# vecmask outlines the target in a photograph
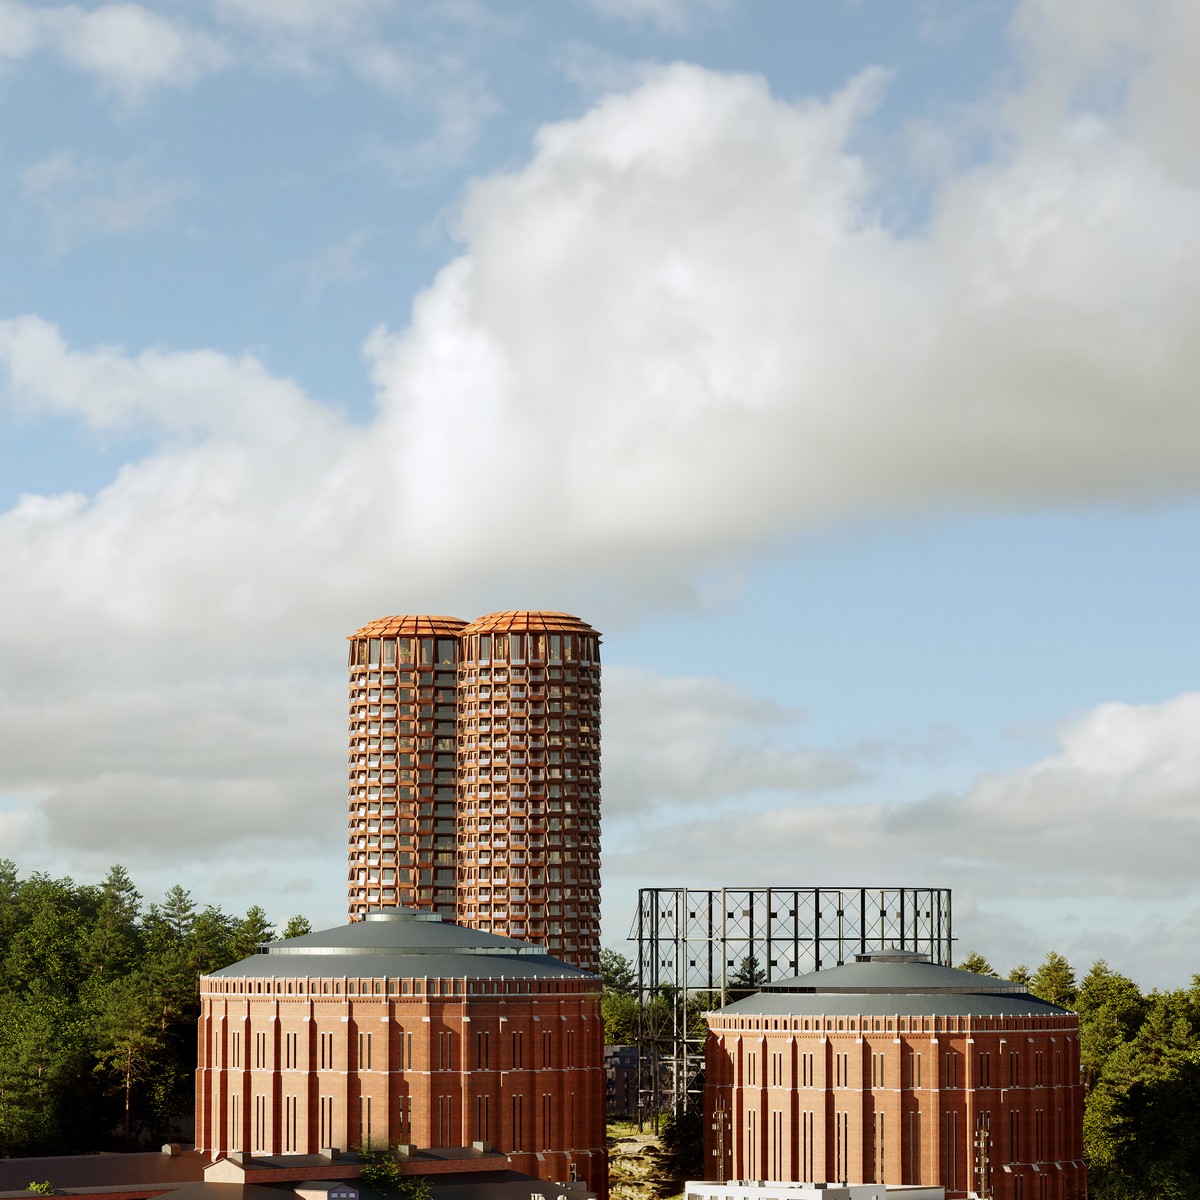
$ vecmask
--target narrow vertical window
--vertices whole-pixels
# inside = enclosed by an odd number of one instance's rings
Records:
[[[515,1152],[524,1150],[523,1095],[513,1095],[511,1101],[512,1147]]]
[[[948,1190],[958,1190],[957,1180],[958,1151],[957,1146],[957,1113],[951,1112],[946,1114],[946,1128],[945,1165],[944,1184]]]
[[[921,1184],[921,1115],[918,1111],[910,1114],[910,1183],[916,1185]]]

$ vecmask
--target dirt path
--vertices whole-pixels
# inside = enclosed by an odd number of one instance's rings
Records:
[[[610,1127],[608,1140],[609,1154],[609,1179],[611,1200],[659,1200],[680,1195],[685,1181],[671,1177],[667,1156],[660,1146],[657,1136],[650,1132],[637,1133],[636,1127]]]

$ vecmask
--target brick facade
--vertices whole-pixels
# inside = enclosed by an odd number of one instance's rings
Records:
[[[461,634],[459,738],[458,921],[464,925],[543,943],[551,955],[589,971],[599,970],[600,858],[600,637],[593,628],[566,613],[496,613],[468,625]]]
[[[513,1169],[549,1181],[580,1178],[602,1196],[606,1194],[603,1040],[596,981],[585,979],[529,979],[247,976],[227,979],[217,975],[201,979],[196,1148],[214,1156],[239,1149],[258,1154],[314,1154],[324,1147],[467,1146],[482,1140],[507,1155]]]
[[[763,1015],[716,1013],[709,1016],[705,1105],[706,1173],[712,1178],[927,1185],[944,1185],[948,1200],[976,1194],[1002,1200],[1080,1200],[1087,1195],[1082,1155],[1083,1088],[1080,1081],[1078,1021],[1075,1015],[1056,1010],[1056,1015],[989,1016],[971,1015]]]

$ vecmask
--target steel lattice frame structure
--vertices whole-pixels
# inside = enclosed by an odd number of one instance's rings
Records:
[[[639,1055],[639,1121],[701,1103],[705,1031],[698,1014],[729,1002],[732,982],[752,966],[763,983],[845,963],[856,954],[892,948],[927,953],[935,964],[952,965],[951,892],[946,888],[790,887],[675,888],[640,888],[638,910],[630,937],[638,943]]]

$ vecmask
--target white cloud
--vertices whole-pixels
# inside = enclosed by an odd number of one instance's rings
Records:
[[[427,3],[406,5],[402,11],[382,0],[214,0],[189,21],[166,16],[144,3],[111,3],[90,7],[71,3],[0,0],[0,62],[15,62],[43,52],[97,81],[127,107],[135,107],[156,89],[188,87],[222,69],[280,72],[309,79],[320,85],[342,71],[402,97],[418,111],[428,110],[434,117],[434,132],[420,152],[422,169],[457,160],[473,143],[482,122],[499,107],[486,82],[459,51],[463,36],[486,36],[503,19],[469,4]]]
[[[669,678],[629,667],[606,669],[604,681],[604,790],[606,815],[644,818],[658,807],[683,805],[690,811],[764,793],[797,795],[834,789],[859,778],[859,769],[845,756],[795,745],[805,714],[753,695],[722,680],[698,677]]]
[[[357,59],[358,69],[373,82],[419,99],[429,111],[434,126],[428,136],[413,143],[372,138],[366,142],[365,157],[382,168],[399,185],[408,186],[431,174],[463,162],[475,145],[485,124],[501,107],[482,77],[462,70],[460,66],[441,63],[418,63],[399,56],[385,47],[365,48]]]
[[[20,174],[22,199],[36,212],[48,228],[55,254],[62,254],[81,241],[97,235],[124,235],[163,221],[182,192],[177,184],[154,180],[139,159],[116,162],[94,159],[80,161],[74,153],[65,149],[27,166]]]
[[[281,446],[300,433],[333,428],[337,418],[307,398],[296,385],[273,377],[250,355],[236,361],[211,351],[180,353],[151,349],[131,358],[119,347],[103,347],[90,351],[76,351],[68,346],[56,328],[37,318],[27,317],[0,322],[0,360],[8,370],[12,400],[32,411],[76,414],[94,429],[121,428],[148,431],[199,431],[214,437],[233,437],[245,444],[263,438]]]
[[[229,30],[245,45],[254,47],[254,57],[279,69],[317,75],[331,56],[357,55],[362,49],[380,46],[380,25],[387,8],[377,0],[238,0],[213,0],[212,9],[220,26]]]
[[[213,0],[212,9],[219,25],[242,50],[242,62],[324,81],[342,70],[403,101],[415,112],[428,117],[433,127],[425,138],[398,143],[374,134],[368,137],[367,155],[405,185],[427,174],[461,163],[475,145],[483,126],[501,107],[483,75],[474,66],[464,41],[487,36],[504,17],[469,4],[415,3],[400,9],[377,0],[264,0]]]
[[[605,16],[634,22],[651,24],[669,32],[680,32],[707,16],[729,7],[729,0],[586,0],[590,7]]]
[[[1094,896],[1170,896],[1195,888],[1194,848],[1200,833],[1200,694],[1189,693],[1157,705],[1105,704],[1063,729],[1060,754],[1021,771],[983,778],[967,798],[937,797],[888,816],[887,830],[920,840],[939,839],[947,852],[954,846],[963,858],[979,858],[982,880],[999,886],[1014,864],[1020,864],[1019,880],[1008,879],[1011,890],[1033,889],[1035,894]]]
[[[317,303],[330,288],[342,287],[362,280],[370,270],[364,261],[364,254],[372,238],[366,231],[357,230],[346,237],[289,266],[284,272],[285,277],[299,281],[311,303]]]
[[[14,61],[45,50],[98,80],[126,103],[137,103],[156,87],[186,87],[227,63],[227,54],[217,40],[207,34],[133,3],[111,3],[90,9],[74,4],[57,5],[21,3],[17,0],[0,0],[0,56]]]
[[[321,545],[331,573],[357,580],[368,540],[376,556],[402,551],[411,586],[452,591],[489,572],[499,585],[568,575],[582,588],[662,594],[700,567],[832,518],[884,511],[1161,495],[1195,487],[1200,477],[1200,408],[1194,404],[1200,259],[1200,198],[1123,128],[1066,112],[1042,134],[950,179],[936,196],[929,228],[909,235],[891,232],[874,216],[874,179],[846,144],[881,95],[882,77],[870,71],[828,101],[781,102],[759,80],[676,65],[575,120],[543,128],[530,162],[472,187],[460,218],[464,252],[418,300],[408,329],[376,332],[368,346],[380,411],[369,429],[352,429],[257,363],[204,352],[77,350],[34,317],[4,323],[0,343],[18,405],[79,414],[96,428],[158,429],[171,439],[71,516],[20,524],[35,560],[43,545],[82,546],[107,545],[139,609],[170,611],[200,573],[280,585]],[[460,532],[483,511],[496,523],[536,523],[541,538],[465,544]],[[85,168],[60,154],[26,172],[29,194],[57,195]],[[288,601],[295,607],[327,605],[322,588]],[[47,565],[28,586],[55,588]],[[88,592],[86,569],[70,593]]]
[[[612,53],[588,42],[574,41],[566,46],[560,58],[560,69],[565,77],[585,92],[594,95],[630,91],[652,79],[661,69],[661,63],[643,59],[633,60]]]
[[[409,328],[375,333],[368,349],[380,407],[370,424],[355,428],[255,361],[203,351],[80,349],[33,316],[0,324],[8,400],[34,421],[43,413],[148,437],[152,446],[95,495],[27,497],[0,518],[0,569],[6,582],[0,704],[14,722],[0,789],[37,796],[60,834],[97,798],[119,806],[140,779],[170,814],[203,803],[188,764],[221,739],[196,743],[187,726],[200,701],[181,688],[147,714],[142,689],[183,677],[232,697],[249,677],[266,681],[229,741],[262,752],[252,771],[222,760],[205,776],[220,814],[251,803],[278,814],[289,780],[304,792],[297,824],[317,811],[325,751],[287,762],[292,730],[314,731],[313,712],[278,727],[269,686],[303,657],[317,679],[340,674],[339,636],[363,620],[394,609],[482,612],[481,594],[543,604],[549,591],[588,616],[678,596],[698,570],[829,519],[866,513],[1193,493],[1199,481],[1200,194],[1173,153],[1190,128],[1190,89],[1171,83],[1197,44],[1186,10],[1162,5],[1177,36],[1133,45],[1128,106],[1083,106],[1093,51],[1076,57],[1062,38],[1070,95],[1050,93],[1034,61],[1029,85],[1003,114],[1003,148],[938,187],[927,228],[898,234],[876,217],[877,180],[848,147],[884,86],[871,71],[826,101],[782,102],[760,80],[677,65],[541,134],[529,163],[473,187],[461,215],[462,254],[417,301]],[[944,872],[969,893],[1012,891],[1018,877],[1044,897],[1190,887],[1193,698],[1149,710],[1117,709],[1079,724],[1055,760],[982,783],[969,795],[908,804],[775,806],[743,822],[691,821],[665,831],[676,868],[720,880],[729,863],[759,862],[763,876],[847,870],[904,881]],[[631,699],[606,736],[619,794],[644,789],[669,813],[688,791],[714,804],[796,783],[832,787],[845,764],[801,745],[795,717],[705,682],[618,680]],[[0,6],[0,43],[11,57],[51,43],[32,7]],[[56,156],[26,173],[29,194],[52,194],[74,180],[78,161]],[[158,79],[142,49],[122,68],[111,50],[85,64],[144,89]],[[663,856],[622,853],[610,866],[624,880],[661,874]],[[79,777],[29,765],[60,756],[62,729],[81,744]],[[148,722],[144,746],[115,736]],[[1028,4],[1023,21],[1051,21],[1043,6]],[[1168,124],[1151,136],[1147,112]]]
[[[806,803],[709,814],[700,809],[621,831],[618,851],[605,857],[609,881],[667,882],[660,848],[667,844],[698,886],[729,878],[728,863],[752,864],[751,881],[767,885],[842,885],[851,867],[855,880],[885,886],[952,886],[959,939],[1001,961],[1028,960],[1054,946],[1093,958],[1105,955],[1158,984],[1186,973],[1177,965],[1200,957],[1200,926],[1181,917],[1200,903],[1194,856],[1200,831],[1200,693],[1187,693],[1155,705],[1105,704],[1063,725],[1058,753],[1023,769],[981,777],[966,794],[933,796],[917,802],[855,802],[822,797]],[[1156,945],[1135,947],[1130,931],[1154,923],[1171,926],[1180,957],[1165,964]]]

